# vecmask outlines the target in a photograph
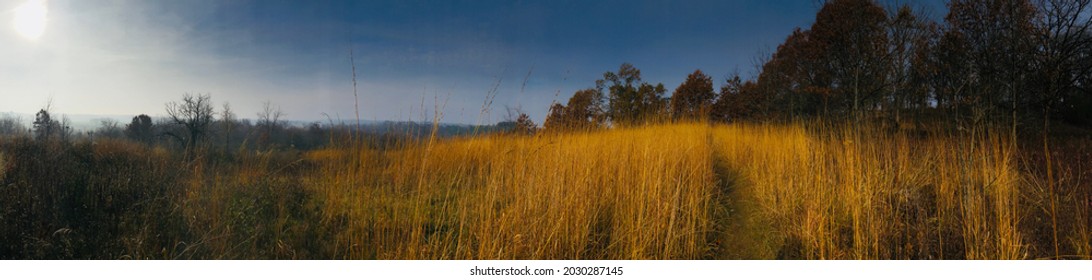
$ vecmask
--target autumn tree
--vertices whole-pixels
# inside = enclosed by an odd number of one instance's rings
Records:
[[[757,80],[757,86],[763,94],[752,102],[754,117],[762,119],[793,118],[803,115],[814,115],[820,112],[828,112],[831,94],[830,83],[830,75],[828,71],[821,71],[822,60],[819,45],[813,42],[809,30],[795,29],[762,66],[762,70]]]
[[[904,109],[913,109],[919,111],[928,106],[929,88],[925,79],[927,61],[927,52],[934,43],[938,28],[935,23],[927,20],[908,5],[901,5],[894,10],[887,23],[888,41],[887,49],[889,61],[888,91],[883,99],[885,108],[892,113],[891,118],[896,125],[901,124]]]
[[[1032,59],[1036,49],[1034,40],[1037,33],[1033,21],[1037,13],[1035,7],[1027,0],[954,0],[948,3],[949,13],[945,18],[948,28],[945,37],[947,48],[959,48],[951,51],[962,52],[958,57],[949,57],[941,62],[953,64],[963,64],[967,66],[953,66],[965,72],[953,73],[957,79],[964,79],[965,85],[958,101],[967,106],[973,123],[980,123],[986,120],[997,120],[998,116],[1011,115],[1011,120],[1015,125],[1017,112],[1028,96],[1020,94],[1026,90]]]
[[[809,34],[809,43],[814,44],[814,53],[820,61],[818,71],[826,71],[830,79],[814,86],[829,87],[832,91],[834,108],[838,111],[847,110],[858,113],[863,109],[875,109],[886,83],[885,79],[887,38],[885,28],[886,14],[882,7],[870,0],[833,0],[825,3],[818,13]]]
[[[922,17],[918,17],[922,29],[920,34],[913,39],[909,73],[905,79],[906,84],[898,87],[908,90],[904,97],[909,107],[912,119],[919,122],[924,118],[926,112],[940,106],[940,100],[938,96],[938,89],[933,81],[937,74],[935,58],[935,52],[939,44],[942,32],[941,25],[935,21],[922,19]]]
[[[673,93],[670,101],[672,117],[677,120],[694,120],[707,118],[712,104],[716,97],[713,87],[712,79],[700,70],[696,70],[687,77],[687,78]]]
[[[753,87],[763,94],[754,102],[757,115],[763,118],[793,118],[819,115],[829,117],[853,116],[865,112],[892,111],[897,123],[901,109],[927,107],[930,88],[922,85],[932,68],[922,68],[936,56],[922,51],[935,49],[936,25],[930,23],[908,6],[900,6],[890,14],[872,0],[832,0],[824,3],[810,29],[796,29],[765,63]]]
[[[623,63],[617,72],[607,72],[603,75],[603,79],[597,81],[597,88],[608,92],[609,103],[607,113],[612,125],[632,125],[642,123],[662,113],[666,106],[666,100],[663,96],[666,90],[662,84],[652,85],[641,80],[640,70],[628,63]]]
[[[966,107],[970,100],[969,95],[970,79],[967,75],[971,74],[971,66],[966,63],[954,63],[952,62],[969,61],[970,57],[968,50],[967,43],[962,34],[948,31],[944,31],[937,41],[935,45],[929,47],[930,51],[925,59],[925,71],[919,71],[925,78],[931,88],[934,102],[936,107],[949,112],[960,112],[962,107]]]
[[[743,82],[739,75],[735,75],[731,78],[727,79],[720,89],[720,91],[711,107],[710,118],[715,121],[728,122],[733,122],[748,119],[754,119],[760,110],[760,104],[762,97],[758,95],[757,84],[752,81]]]
[[[603,93],[597,89],[590,88],[577,91],[568,101],[566,105],[556,104],[552,105],[544,126],[549,129],[591,129],[600,127],[604,124],[606,117],[603,108]]]
[[[555,102],[550,106],[547,117],[545,119],[543,125],[544,129],[555,131],[567,129],[566,124],[567,119],[566,112],[566,106]]]

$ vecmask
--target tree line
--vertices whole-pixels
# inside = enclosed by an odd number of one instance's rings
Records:
[[[441,137],[461,136],[486,133],[510,133],[533,134],[538,128],[521,109],[509,110],[506,120],[494,125],[475,125],[437,124],[407,121],[389,121],[352,125],[330,119],[326,122],[290,123],[281,109],[269,101],[264,102],[255,119],[239,117],[228,102],[215,107],[210,94],[186,94],[178,100],[165,103],[164,110],[166,116],[153,118],[147,114],[135,115],[127,124],[111,119],[103,119],[97,129],[86,131],[76,131],[67,117],[60,116],[47,105],[36,113],[30,127],[26,127],[20,118],[4,115],[0,117],[0,137],[11,136],[28,138],[41,142],[70,142],[77,139],[83,140],[122,139],[151,146],[159,146],[189,152],[215,152],[226,156],[241,150],[259,150],[282,149],[310,150],[334,144],[351,144],[354,138],[366,137],[372,147],[385,147],[433,135]]]
[[[552,103],[544,127],[556,130],[627,126],[651,122],[701,119],[718,122],[749,121],[778,121],[799,119],[852,120],[868,119],[886,121],[896,126],[930,120],[954,121],[961,125],[1004,125],[1049,127],[1051,119],[1086,125],[1092,122],[1092,30],[1091,0],[952,0],[947,5],[947,14],[940,23],[910,5],[885,7],[872,0],[831,0],[823,3],[811,27],[793,31],[771,56],[761,59],[757,76],[746,81],[736,74],[722,81],[719,91],[714,89],[713,78],[700,70],[694,71],[666,98],[664,85],[643,82],[639,70],[631,64],[624,64],[615,72],[607,72],[593,87],[576,91],[566,104]]]
[[[66,117],[59,117],[47,106],[36,113],[30,128],[24,127],[20,120],[11,116],[0,118],[0,135],[28,137],[40,142],[67,142],[76,138],[93,140],[106,139],[124,139],[149,145],[158,145],[190,151],[204,150],[231,153],[238,149],[258,149],[281,148],[313,149],[328,144],[332,138],[348,135],[349,128],[345,126],[325,125],[315,122],[302,125],[291,125],[283,119],[284,115],[280,108],[267,101],[256,115],[257,119],[239,118],[227,102],[215,108],[210,94],[186,94],[180,100],[165,103],[165,117],[154,118],[146,114],[135,115],[127,124],[120,124],[114,120],[103,120],[97,129],[80,132],[75,131]]]

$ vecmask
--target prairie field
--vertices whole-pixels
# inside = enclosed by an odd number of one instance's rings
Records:
[[[223,259],[392,260],[1092,260],[1092,0],[987,0],[661,1],[446,1],[235,1],[209,4],[190,1],[78,1],[0,0],[0,17],[14,27],[0,36],[0,102],[0,259],[218,260]],[[562,274],[622,274],[622,267],[604,267]],[[543,268],[522,274],[546,275],[560,270]]]
[[[1076,137],[1056,141],[1050,166],[1034,143],[1021,143],[1003,130],[895,132],[871,125],[681,123],[592,131],[528,135],[490,134],[452,138],[427,137],[374,146],[369,138],[346,139],[315,150],[220,151],[204,150],[189,154],[123,140],[43,142],[13,137],[0,142],[0,258],[35,259],[685,259],[1088,259],[1092,254],[1092,191],[1089,140]]]

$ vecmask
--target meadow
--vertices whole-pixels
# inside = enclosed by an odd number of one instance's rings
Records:
[[[382,146],[365,137],[333,141],[324,148],[306,151],[284,149],[182,152],[118,139],[65,142],[10,138],[0,141],[0,258],[9,259],[1049,259],[1088,259],[1092,254],[1092,183],[1087,182],[1092,154],[1087,138],[1069,137],[1056,141],[1049,181],[1041,153],[1001,130],[952,131],[937,129],[891,131],[875,125],[678,123],[593,131],[527,135],[495,134],[447,138],[408,138]]]

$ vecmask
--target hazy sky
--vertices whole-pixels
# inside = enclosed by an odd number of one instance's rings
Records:
[[[16,8],[27,1],[0,0],[0,112],[34,113],[51,99],[55,111],[66,114],[163,115],[165,102],[179,99],[185,93],[209,93],[217,105],[228,101],[240,117],[252,118],[266,99],[281,107],[290,120],[324,120],[322,113],[348,120],[354,118],[350,48],[355,56],[361,119],[368,120],[419,120],[425,110],[429,119],[437,102],[445,103],[443,121],[458,123],[493,123],[503,119],[505,106],[519,106],[541,124],[552,101],[565,102],[574,91],[592,86],[607,71],[615,71],[622,62],[630,62],[640,69],[646,82],[662,82],[671,92],[693,69],[701,69],[721,82],[735,71],[746,77],[754,74],[754,57],[771,52],[794,28],[810,26],[819,7],[812,1],[354,1],[197,0],[173,1],[102,0],[47,1],[47,25],[39,38],[29,38],[16,30]],[[481,108],[489,90],[499,83],[491,114],[479,121]],[[941,16],[945,13],[941,0],[916,3]]]

